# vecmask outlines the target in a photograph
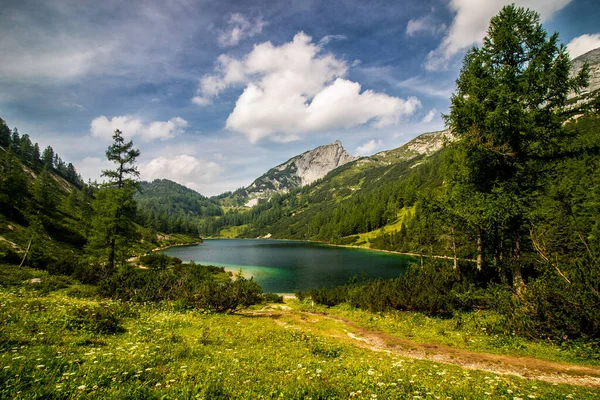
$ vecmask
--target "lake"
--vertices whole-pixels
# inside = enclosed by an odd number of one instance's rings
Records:
[[[276,240],[268,239],[206,239],[202,244],[187,246],[172,247],[163,251],[167,255],[177,257],[186,262],[193,261],[200,264],[220,266],[236,271],[241,269],[245,276],[252,276],[262,287],[264,292],[285,293],[292,293],[295,289],[304,290],[326,286],[334,286],[344,284],[354,276],[360,276],[390,278],[396,277],[404,272],[411,258],[406,256],[368,250],[337,247],[313,242]]]

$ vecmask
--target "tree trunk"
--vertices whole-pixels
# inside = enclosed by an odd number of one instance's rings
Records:
[[[19,266],[20,267],[22,267],[23,266],[30,249],[31,245],[33,239],[30,239],[30,241],[26,250],[26,252]]]
[[[525,287],[525,284],[522,276],[521,255],[521,251],[520,236],[517,236],[515,243],[515,259],[513,265],[512,271],[513,275],[513,290],[517,295],[521,295]]]
[[[455,230],[453,225],[451,228],[452,247],[453,253],[453,268],[455,272],[456,272],[458,277],[460,277],[460,272],[458,268],[457,245],[456,247]]]
[[[477,269],[478,271],[482,271],[483,261],[483,244],[482,231],[480,227],[477,227]]]

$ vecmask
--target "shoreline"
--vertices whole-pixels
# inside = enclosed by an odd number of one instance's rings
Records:
[[[169,248],[174,247],[188,246],[201,244],[204,242],[202,241],[199,242],[189,243],[174,244],[162,247],[158,247],[154,249],[151,250],[152,252],[165,250]]]
[[[364,250],[390,254],[407,256],[415,258],[419,258],[423,257],[428,258],[433,258],[449,260],[454,260],[454,258],[450,256],[430,255],[423,254],[393,251],[392,250],[378,249],[363,246],[351,245],[345,245],[329,243],[324,241],[299,239],[288,239],[259,237],[255,238],[229,238],[207,237],[206,240],[267,240],[290,241],[321,244],[333,247]],[[458,261],[463,261],[476,263],[478,261],[474,259],[457,258]]]

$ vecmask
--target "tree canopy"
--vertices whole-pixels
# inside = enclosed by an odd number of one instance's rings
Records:
[[[521,253],[524,238],[529,230],[530,214],[541,189],[540,172],[548,167],[548,162],[556,158],[565,138],[563,124],[571,116],[567,107],[567,96],[572,91],[577,92],[588,83],[587,67],[576,76],[570,77],[572,64],[565,47],[558,44],[558,34],[547,35],[536,12],[511,5],[503,8],[492,20],[481,48],[474,47],[465,56],[456,91],[451,100],[450,113],[444,118],[458,140],[449,159],[453,164],[448,175],[449,199],[456,218],[464,221],[477,232],[479,258],[483,262],[484,240],[495,253],[496,261],[501,258],[510,260],[513,284],[518,292],[523,286]]]

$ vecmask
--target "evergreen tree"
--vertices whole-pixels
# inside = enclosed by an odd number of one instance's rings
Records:
[[[129,256],[129,252],[136,236],[134,221],[136,210],[136,203],[133,197],[138,188],[137,178],[140,176],[134,161],[140,154],[138,149],[133,149],[133,141],[125,142],[121,131],[117,129],[113,136],[113,143],[106,152],[107,158],[116,164],[116,169],[102,171],[102,175],[108,179],[96,194],[96,198],[93,204],[94,214],[92,222],[92,230],[87,249],[106,261],[106,275],[111,275],[117,266],[123,264]]]
[[[0,146],[6,149],[7,149],[11,142],[11,132],[9,128],[6,124],[4,120],[0,117]]]
[[[46,169],[50,170],[53,168],[54,156],[54,152],[53,147],[49,146],[44,149],[44,150],[41,157],[41,160],[43,164]]]
[[[45,167],[39,175],[38,175],[33,187],[32,193],[35,204],[39,211],[46,217],[51,218],[54,214],[58,205],[59,199],[59,193],[60,189],[57,183],[48,170]]]
[[[4,210],[13,209],[19,209],[23,207],[28,197],[28,180],[21,164],[10,152],[4,150],[0,150],[0,204]]]
[[[558,37],[556,33],[548,37],[536,12],[511,5],[505,7],[492,19],[482,47],[471,49],[465,57],[455,93],[451,99],[450,113],[444,118],[459,140],[454,149],[455,172],[446,178],[450,185],[449,197],[455,206],[455,212],[476,231],[478,254],[483,259],[485,249],[501,249],[503,258],[510,263],[514,289],[519,293],[524,286],[521,255],[529,225],[529,214],[538,191],[538,178],[545,162],[555,155],[563,134],[563,123],[570,117],[565,107],[569,91],[579,91],[587,82],[587,67],[574,77],[570,77],[571,62],[565,47],[558,44]]]

